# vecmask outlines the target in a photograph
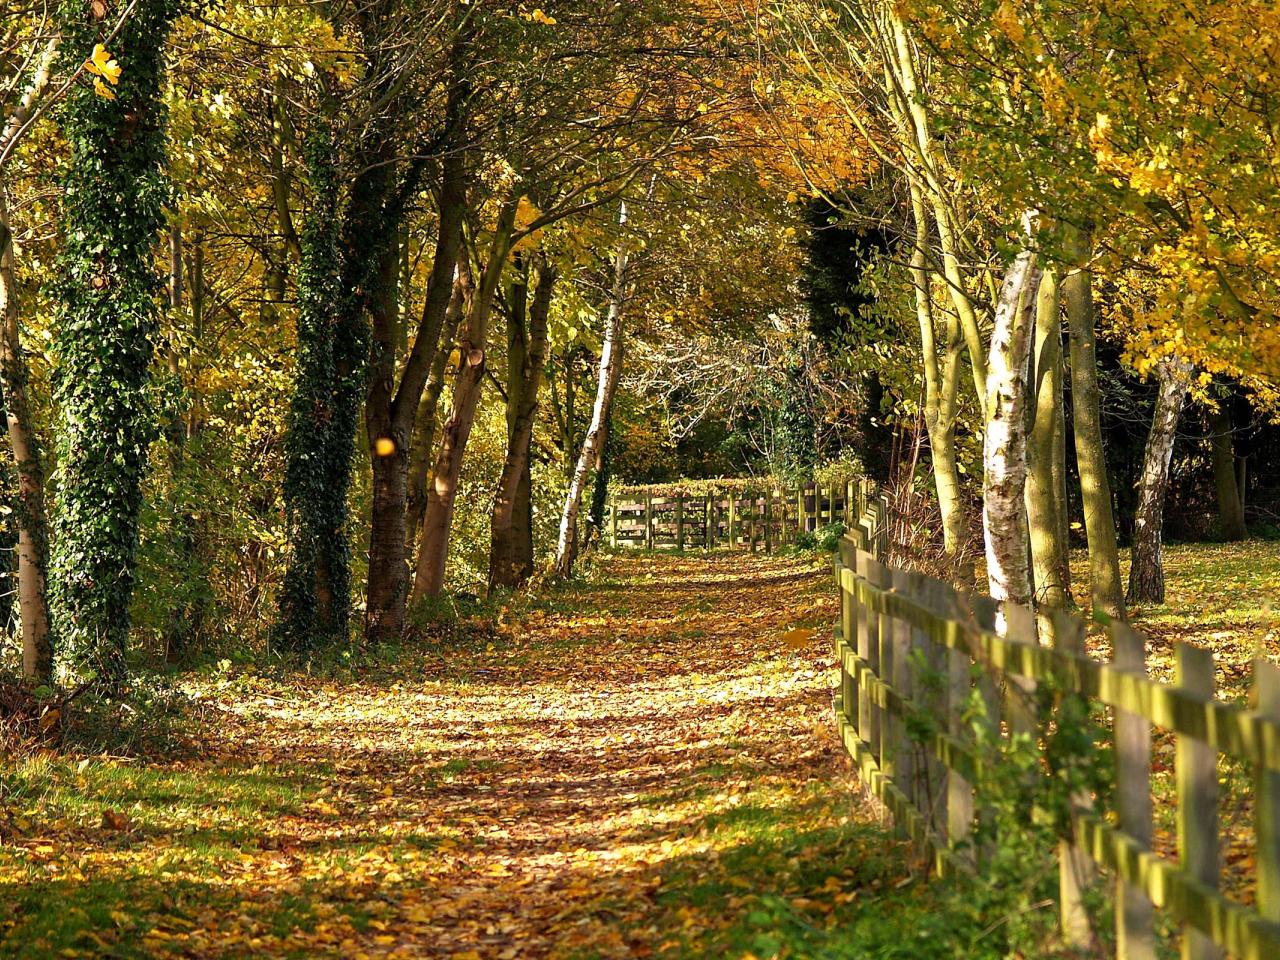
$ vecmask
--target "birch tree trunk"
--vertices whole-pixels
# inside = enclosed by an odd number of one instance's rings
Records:
[[[1034,347],[1031,357],[1031,424],[1027,447],[1027,476],[1026,499],[1032,557],[1034,596],[1038,607],[1063,608],[1070,603],[1070,579],[1063,518],[1065,503],[1060,499],[1058,484],[1061,478],[1057,465],[1063,397],[1060,326],[1060,306],[1056,278],[1052,270],[1045,270],[1042,276],[1036,298]]]
[[[1151,427],[1145,449],[1143,468],[1140,480],[1127,597],[1127,603],[1163,603],[1165,595],[1162,554],[1163,507],[1168,486],[1170,464],[1175,442],[1177,427],[1189,389],[1187,366],[1173,360],[1158,365],[1159,389]]]
[[[16,257],[2,173],[0,169],[0,387],[3,391],[6,427],[17,470],[18,600],[21,629],[23,677],[37,684],[47,684],[52,678],[53,657],[47,600],[48,530],[44,493],[45,485],[44,460],[34,423],[28,391],[29,370],[20,340],[20,309],[17,284]],[[11,149],[49,83],[59,41],[51,39],[20,101],[6,122],[0,148]]]
[[[507,261],[514,229],[518,197],[505,203],[499,214],[490,245],[489,258],[467,310],[466,324],[459,345],[459,366],[455,377],[451,412],[442,432],[440,451],[436,459],[429,488],[412,597],[414,603],[426,596],[437,596],[443,587],[457,488],[468,441],[475,418],[483,382],[492,307],[500,278]]]
[[[20,309],[17,297],[15,254],[3,187],[0,183],[0,324],[0,375],[8,435],[17,470],[18,486],[18,595],[22,642],[22,667],[24,677],[40,685],[51,680],[53,661],[46,590],[48,558],[48,531],[44,492],[44,462],[33,420],[28,392],[28,368],[20,340]]]
[[[557,573],[565,577],[571,575],[578,551],[578,516],[591,471],[598,467],[606,426],[622,368],[624,303],[628,261],[627,250],[621,242],[614,259],[614,276],[598,374],[597,389],[590,422],[576,463],[562,514],[555,560]],[[619,219],[620,226],[626,222],[626,209],[624,204]]]
[[[521,497],[521,488],[529,482],[529,452],[548,345],[548,320],[556,276],[554,269],[540,256],[535,271],[535,289],[528,313],[528,326],[525,330],[523,311],[513,307],[509,333],[508,420],[508,445],[497,489],[492,517],[489,586],[516,587],[528,577],[525,552],[517,537],[531,532],[518,513],[529,508],[529,499]]]
[[[1032,599],[1032,586],[1028,552],[1028,526],[1025,506],[1027,402],[1027,379],[1031,326],[1027,301],[1039,282],[1035,252],[1028,247],[1019,252],[1007,271],[997,299],[987,368],[986,419],[984,442],[984,505],[983,516],[990,595],[997,600],[1029,605]]]
[[[1100,409],[1101,395],[1097,373],[1092,275],[1088,265],[1092,254],[1091,241],[1086,233],[1076,230],[1068,237],[1077,266],[1063,279],[1062,292],[1068,317],[1073,416],[1075,445],[1089,555],[1091,603],[1095,617],[1100,613],[1113,620],[1123,620],[1125,616],[1114,515],[1103,446]]]

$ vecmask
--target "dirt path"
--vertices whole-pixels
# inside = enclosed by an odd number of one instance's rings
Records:
[[[413,667],[389,666],[376,682],[276,681],[238,674],[208,684],[204,693],[224,706],[225,747],[201,761],[150,766],[113,761],[48,762],[46,808],[60,819],[0,856],[0,879],[25,889],[15,908],[0,908],[0,955],[385,956],[492,958],[768,955],[771,942],[791,928],[790,940],[834,938],[856,896],[900,876],[903,865],[854,791],[831,729],[829,632],[836,610],[829,572],[799,559],[712,555],[708,557],[634,556],[609,560],[588,585],[558,592],[490,642],[430,655]],[[789,645],[781,635],[797,625],[818,630],[811,642]],[[128,817],[124,830],[98,822],[107,807]]]

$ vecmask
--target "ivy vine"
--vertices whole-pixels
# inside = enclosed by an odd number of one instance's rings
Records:
[[[139,0],[111,43],[120,52],[121,76],[109,89],[78,82],[68,93],[61,112],[62,133],[70,153],[63,178],[62,249],[58,264],[55,398],[61,414],[50,596],[54,627],[65,660],[76,672],[109,685],[124,679],[143,472],[156,425],[147,390],[160,287],[154,254],[168,196],[164,167],[166,117],[162,99],[163,47],[179,5],[175,0]],[[79,60],[101,42],[119,12],[107,5],[69,0],[58,9],[62,51]]]
[[[350,615],[351,576],[347,502],[368,347],[368,333],[361,310],[351,308],[343,280],[338,207],[338,173],[331,133],[320,123],[306,138],[304,149],[311,203],[304,223],[298,276],[297,364],[285,447],[286,469],[284,495],[290,551],[281,600],[278,642],[287,649],[300,650],[348,638]]]

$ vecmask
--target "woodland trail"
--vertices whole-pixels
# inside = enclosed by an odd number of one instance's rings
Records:
[[[476,958],[772,956],[786,937],[786,956],[854,956],[827,950],[871,891],[901,889],[905,855],[855,789],[830,721],[830,628],[837,611],[828,568],[797,558],[715,554],[708,556],[634,555],[606,559],[589,582],[554,592],[494,638],[438,649],[415,669],[389,663],[383,677],[340,681],[233,676],[205,690],[225,736],[213,753],[187,762],[54,771],[66,795],[62,829],[25,847],[28,884],[17,914],[0,913],[0,954],[90,956],[391,956]],[[125,814],[127,827],[110,831],[94,820],[106,806]],[[817,630],[807,643],[781,636],[797,625]],[[75,911],[101,922],[75,927]]]

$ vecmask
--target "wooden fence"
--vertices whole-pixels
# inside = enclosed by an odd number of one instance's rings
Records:
[[[1189,644],[1176,644],[1177,681],[1171,685],[1151,680],[1145,668],[1145,637],[1120,623],[1107,626],[1115,661],[1107,664],[1085,654],[1085,626],[1077,617],[1057,613],[1039,626],[1030,610],[959,591],[944,582],[884,565],[887,504],[873,489],[861,484],[850,498],[853,516],[835,561],[842,606],[835,644],[841,675],[835,710],[842,739],[865,782],[941,871],[982,871],[984,844],[973,842],[984,793],[974,783],[990,774],[991,746],[979,747],[971,715],[962,718],[962,710],[980,704],[995,743],[1026,733],[1025,743],[1040,744],[1040,732],[1090,716],[1084,704],[1111,721],[1100,725],[1114,755],[1115,784],[1106,803],[1091,794],[1072,797],[1069,828],[1059,846],[1059,922],[1066,943],[1084,947],[1093,939],[1083,893],[1090,884],[1106,881],[1114,887],[1117,957],[1141,960],[1156,957],[1155,910],[1180,926],[1184,960],[1232,956],[1249,960],[1280,959],[1280,669],[1261,660],[1255,666],[1256,706],[1252,709],[1214,699],[1212,654]],[[1242,762],[1252,785],[1254,903],[1246,904],[1221,893],[1218,755]],[[1176,862],[1153,851],[1152,725],[1175,739]],[[1050,685],[1055,696],[1035,698],[1037,683]],[[1049,790],[1047,763],[1037,767]],[[1052,634],[1052,645],[1043,645],[1037,635]]]
[[[726,548],[772,551],[775,547],[795,542],[797,534],[814,531],[836,522],[850,522],[853,517],[854,483],[842,485],[810,485],[792,489],[747,489],[711,494],[668,492],[667,488],[628,488],[606,506],[605,526],[611,547],[698,549]]]

